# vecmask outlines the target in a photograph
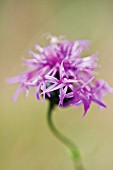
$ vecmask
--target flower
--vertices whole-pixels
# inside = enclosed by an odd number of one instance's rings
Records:
[[[18,83],[20,84],[16,92],[13,97],[15,101],[20,92],[24,90],[28,92],[30,88],[36,87],[36,95],[37,99],[41,101],[45,101],[45,99],[49,99],[54,105],[56,104],[63,107],[71,105],[78,106],[82,104],[84,105],[84,116],[90,107],[91,103],[94,102],[100,106],[105,108],[107,107],[103,102],[103,97],[107,92],[113,93],[113,89],[108,85],[108,83],[103,80],[98,80],[95,78],[95,74],[94,70],[98,67],[97,63],[98,59],[98,53],[85,57],[83,57],[83,51],[87,51],[90,40],[83,40],[69,41],[61,38],[50,36],[50,44],[47,46],[42,48],[40,45],[34,45],[38,53],[34,53],[33,51],[29,51],[30,56],[34,58],[30,59],[25,59],[24,63],[28,67],[27,71],[15,77],[8,79],[8,83]]]

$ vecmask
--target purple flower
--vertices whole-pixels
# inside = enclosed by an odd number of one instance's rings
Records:
[[[94,70],[98,67],[96,62],[98,61],[97,53],[83,58],[83,52],[87,50],[90,43],[88,40],[82,40],[70,41],[55,37],[51,37],[49,46],[41,48],[39,45],[35,45],[35,49],[39,52],[35,53],[33,51],[29,51],[30,56],[34,58],[30,59],[25,59],[24,63],[28,67],[28,71],[25,72],[15,77],[8,79],[9,83],[19,83],[19,87],[13,97],[15,101],[20,92],[24,90],[24,91],[28,92],[30,88],[36,87],[36,95],[37,99],[44,102],[46,98],[50,100],[53,104],[57,104],[63,107],[67,106],[72,105],[78,106],[82,104],[84,105],[84,115],[85,115],[90,106],[93,101],[100,106],[106,108],[106,106],[103,102],[103,97],[107,92],[113,93],[113,89],[103,80],[98,80],[95,78],[95,74]]]

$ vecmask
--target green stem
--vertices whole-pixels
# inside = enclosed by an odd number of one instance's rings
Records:
[[[67,146],[70,151],[71,155],[72,158],[74,162],[75,170],[83,170],[83,166],[82,166],[80,153],[77,146],[70,140],[58,131],[54,125],[52,121],[52,113],[54,106],[50,101],[48,112],[47,115],[47,119],[49,127],[52,132],[57,138],[58,139],[65,145]]]

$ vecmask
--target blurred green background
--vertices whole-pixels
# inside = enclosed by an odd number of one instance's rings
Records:
[[[48,32],[54,35],[66,35],[67,38],[72,40],[79,39],[88,39],[92,40],[91,51],[99,51],[99,63],[102,68],[98,70],[99,74],[98,78],[102,78],[109,82],[109,84],[113,86],[113,12],[113,0],[30,0],[0,0],[0,95],[0,170],[73,170],[72,163],[65,151],[65,147],[58,141],[55,138],[48,129],[46,121],[46,114],[48,103],[42,103],[37,101],[33,95],[31,95],[27,98],[21,95],[19,96],[18,100],[14,103],[11,98],[17,87],[17,85],[10,85],[6,83],[6,78],[14,76],[26,69],[21,64],[22,62],[21,58],[28,57],[27,51],[33,48],[33,44],[40,42],[39,37]],[[80,148],[83,158],[83,160],[86,170],[113,170],[113,96],[109,94],[104,98],[110,109],[100,110],[94,103],[86,116],[83,120],[80,120],[84,108],[79,108],[72,107],[64,109],[58,108],[55,111],[54,116],[54,120],[58,128],[65,134],[75,141]]]

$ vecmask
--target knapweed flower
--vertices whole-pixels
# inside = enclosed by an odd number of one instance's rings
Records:
[[[87,51],[90,41],[86,40],[82,40],[70,41],[55,37],[50,37],[50,43],[47,47],[42,47],[38,45],[35,45],[37,52],[29,51],[30,56],[34,58],[30,59],[25,59],[24,63],[28,67],[27,71],[19,75],[8,80],[11,83],[19,83],[19,87],[13,97],[15,101],[20,92],[24,90],[28,92],[30,88],[36,87],[36,95],[37,99],[44,102],[46,98],[49,99],[52,104],[61,106],[63,107],[71,105],[78,106],[84,104],[84,115],[85,115],[90,106],[93,101],[100,106],[106,108],[106,106],[103,102],[103,96],[109,92],[113,92],[113,90],[108,84],[108,83],[103,80],[97,80],[95,77],[95,70],[98,66],[97,65],[98,57],[98,53],[96,53],[86,57],[83,57],[83,51]]]

